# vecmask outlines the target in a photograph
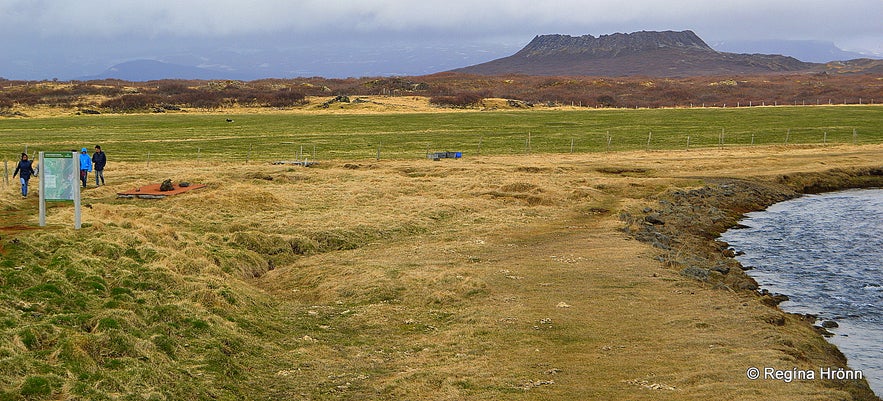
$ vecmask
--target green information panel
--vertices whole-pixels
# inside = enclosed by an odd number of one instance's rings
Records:
[[[77,177],[78,164],[78,160],[74,159],[72,152],[44,152],[42,156],[41,167],[43,169],[43,190],[45,194],[45,200],[50,201],[69,201],[74,200],[76,195],[75,190],[78,183],[74,178]]]

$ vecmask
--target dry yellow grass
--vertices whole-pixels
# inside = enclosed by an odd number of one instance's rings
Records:
[[[310,96],[306,98],[307,103],[302,106],[286,108],[256,107],[233,106],[209,110],[198,109],[190,110],[205,114],[230,115],[271,114],[309,114],[313,113],[332,114],[410,113],[451,112],[470,112],[492,110],[567,110],[574,109],[585,110],[585,108],[577,108],[566,105],[551,106],[540,104],[535,105],[528,109],[513,107],[509,105],[506,99],[491,98],[485,99],[477,107],[463,109],[459,108],[441,107],[431,104],[427,96],[392,96],[366,95],[350,97],[350,103],[338,102],[332,103],[327,107],[323,107],[324,103],[334,98],[334,96]],[[28,117],[35,118],[42,118],[74,115],[82,110],[81,108],[40,105],[25,107],[22,112]],[[82,99],[84,104],[100,104],[107,99],[98,96],[93,96]]]
[[[851,398],[819,381],[749,381],[744,375],[747,367],[808,368],[827,362],[820,350],[825,340],[789,316],[784,327],[766,323],[783,312],[762,305],[755,295],[714,289],[665,268],[656,258],[658,251],[621,233],[618,211],[640,209],[664,191],[701,185],[701,177],[759,177],[851,167],[880,166],[882,145],[815,147],[764,147],[694,151],[480,157],[459,160],[363,162],[357,166],[341,161],[324,161],[317,167],[180,162],[149,169],[142,164],[115,163],[106,173],[109,185],[85,191],[82,235],[153,248],[162,256],[150,263],[179,274],[182,280],[210,280],[228,276],[257,294],[273,298],[280,323],[287,328],[287,338],[266,339],[279,347],[250,373],[280,399],[336,398],[349,399],[470,399],[823,400]],[[163,200],[116,199],[116,192],[166,179],[208,184],[206,188]],[[65,206],[50,208],[50,231],[37,237],[71,235],[72,210]],[[13,183],[0,198],[2,206],[34,210],[24,223],[36,223],[36,199],[17,200]],[[811,360],[796,359],[790,349],[800,349],[820,358]],[[209,293],[192,297],[209,305],[214,301]],[[610,169],[629,170],[620,174],[609,174]]]

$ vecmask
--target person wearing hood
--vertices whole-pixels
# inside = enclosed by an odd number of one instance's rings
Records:
[[[37,175],[33,167],[32,161],[28,160],[28,155],[25,153],[21,153],[21,159],[18,164],[13,174],[13,179],[16,175],[20,175],[21,189],[22,197],[27,197],[28,191],[28,182],[32,175]]]
[[[82,187],[85,188],[87,187],[87,179],[88,173],[92,171],[92,161],[90,156],[89,156],[87,148],[82,148],[79,158],[80,164],[80,178],[82,182]]]

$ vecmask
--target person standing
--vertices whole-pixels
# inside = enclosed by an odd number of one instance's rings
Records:
[[[83,188],[87,188],[87,178],[88,172],[92,171],[92,161],[90,156],[89,156],[87,148],[82,148],[79,158],[80,164],[80,176]]]
[[[21,184],[21,189],[22,197],[26,198],[28,193],[28,182],[31,176],[36,174],[33,167],[32,161],[28,160],[28,155],[25,153],[21,153],[21,159],[18,164],[13,174],[13,178],[19,175]]]
[[[94,165],[96,184],[96,186],[104,185],[105,183],[103,171],[106,165],[107,160],[106,155],[102,150],[100,145],[95,145],[95,151],[92,156],[92,161]]]

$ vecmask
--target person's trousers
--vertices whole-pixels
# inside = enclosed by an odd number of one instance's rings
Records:
[[[27,196],[28,192],[28,179],[27,179],[20,177],[21,186],[21,190],[22,196]]]
[[[82,186],[84,189],[87,185],[87,178],[88,170],[81,169],[80,172],[80,176],[82,184]]]
[[[95,173],[96,186],[100,185],[104,185],[104,179],[103,170],[97,170],[96,168]]]

